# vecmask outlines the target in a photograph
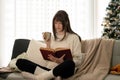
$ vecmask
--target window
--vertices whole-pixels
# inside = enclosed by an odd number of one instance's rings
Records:
[[[103,28],[98,25],[102,22],[101,21],[100,19],[104,9],[103,7],[98,7],[101,5],[103,6],[103,3],[107,3],[106,4],[104,7],[106,7],[108,0],[101,1],[101,0],[60,0],[1,0],[0,11],[1,12],[0,17],[1,17],[0,24],[1,27],[0,28],[1,32],[0,37],[0,49],[1,47],[0,54],[0,66],[6,66],[9,62],[11,57],[14,40],[18,38],[23,38],[41,40],[42,38],[42,32],[47,31],[52,31],[52,19],[55,13],[59,10],[63,10],[67,11],[68,15],[69,15],[72,29],[79,34],[82,38],[83,39],[88,39],[93,38],[100,37],[101,31],[99,30]],[[99,33],[99,35],[97,34],[95,33]],[[99,11],[100,10],[102,11]]]
[[[91,38],[92,36],[91,32],[92,21],[94,20],[90,20],[90,19],[92,15],[93,17],[92,12],[91,0],[16,0],[16,17],[16,24],[15,37],[18,38],[25,37],[23,38],[28,38],[41,39],[42,34],[41,33],[45,31],[52,31],[52,19],[54,15],[57,11],[62,9],[63,10],[67,11],[68,14],[70,18],[72,28],[84,39],[85,38]]]

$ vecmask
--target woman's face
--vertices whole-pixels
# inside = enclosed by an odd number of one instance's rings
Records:
[[[59,33],[63,32],[63,26],[61,21],[55,21],[55,24],[54,22],[56,32]]]

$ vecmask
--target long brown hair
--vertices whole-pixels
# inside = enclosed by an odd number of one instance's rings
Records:
[[[63,29],[65,32],[65,34],[63,38],[62,37],[62,41],[66,36],[66,32],[73,34],[75,34],[79,37],[80,41],[81,41],[81,40],[80,36],[71,29],[70,22],[68,15],[64,10],[59,10],[55,15],[53,18],[52,24],[53,28],[53,34],[55,38],[55,41],[57,39],[55,27],[54,23],[55,25],[55,21],[58,21],[62,22],[63,28]]]

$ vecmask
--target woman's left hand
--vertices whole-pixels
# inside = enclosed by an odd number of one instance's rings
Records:
[[[50,54],[49,56],[48,54],[48,58],[52,61],[58,63],[62,63],[64,60],[63,59],[65,55],[65,53],[62,57],[58,58],[57,58]]]

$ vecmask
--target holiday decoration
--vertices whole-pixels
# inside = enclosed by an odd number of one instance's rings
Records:
[[[106,9],[106,17],[104,17],[104,19],[102,23],[102,26],[104,26],[104,28],[102,36],[104,38],[108,38],[109,39],[110,38],[118,40],[120,40],[120,1],[118,0],[111,0],[113,1],[109,2],[108,7]]]

